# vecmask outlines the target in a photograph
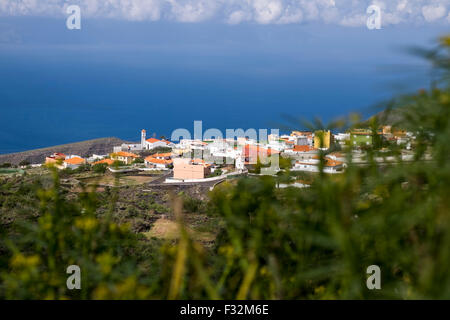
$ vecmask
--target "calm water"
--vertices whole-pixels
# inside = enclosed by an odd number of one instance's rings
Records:
[[[272,128],[283,122],[283,114],[308,118],[319,115],[325,122],[354,110],[369,114],[371,105],[402,90],[411,90],[427,83],[420,62],[397,49],[406,44],[428,44],[440,33],[435,30],[419,30],[414,39],[407,40],[408,30],[402,29],[383,30],[376,32],[358,29],[315,28],[294,26],[267,27],[250,25],[241,27],[169,24],[165,25],[106,22],[86,22],[78,35],[63,29],[47,36],[60,21],[13,19],[7,22],[21,36],[19,40],[0,44],[0,154],[101,137],[114,136],[129,140],[139,140],[140,129],[145,128],[151,134],[170,136],[173,129],[182,127],[193,131],[193,120],[203,120],[203,128]],[[409,66],[399,70],[392,68],[399,65]]]

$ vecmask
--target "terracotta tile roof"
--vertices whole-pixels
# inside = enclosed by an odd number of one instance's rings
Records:
[[[372,131],[367,129],[355,129],[351,131],[351,134],[354,135],[372,135]]]
[[[154,138],[150,138],[146,140],[147,142],[151,143],[162,142],[166,144],[167,145],[171,144],[171,142],[166,140],[161,140]]]
[[[295,145],[293,149],[293,151],[298,152],[307,152],[311,151],[316,150],[318,149],[305,145]]]
[[[344,154],[340,152],[336,151],[337,152],[333,152],[328,155],[332,156],[339,157],[344,157]]]
[[[171,159],[168,160],[164,159],[158,159],[152,156],[149,156],[145,158],[145,161],[148,162],[158,164],[172,164],[173,162],[173,160]]]
[[[329,167],[333,167],[338,166],[343,164],[343,162],[330,159],[326,159],[326,161],[325,166]]]
[[[61,153],[55,153],[51,155],[46,157],[46,158],[58,160],[64,160],[66,156],[65,154]]]
[[[111,165],[115,162],[113,160],[109,159],[104,159],[93,163],[93,165],[95,165],[105,163],[109,165]]]
[[[69,159],[64,160],[64,162],[70,164],[74,165],[83,164],[85,163],[85,159],[78,157],[74,157]]]
[[[243,153],[245,157],[249,157],[247,156],[251,155],[256,157],[258,155],[266,155],[270,156],[272,154],[279,154],[279,152],[275,150],[262,148],[262,147],[250,145],[246,145],[243,149]]]
[[[156,158],[159,157],[172,157],[172,153],[171,152],[169,153],[157,153],[150,156]]]
[[[66,157],[66,155],[62,153],[54,153],[54,156],[62,157]]]
[[[205,160],[197,158],[196,159],[192,159],[186,158],[187,164],[192,165],[200,165],[204,167],[209,167],[212,165],[207,163],[206,164]]]
[[[333,167],[338,166],[343,164],[343,162],[339,161],[337,161],[330,159],[327,158],[326,157],[324,166],[329,167]],[[296,163],[304,165],[317,166],[319,166],[319,164],[317,161],[316,163],[312,162],[297,161]]]
[[[122,151],[115,153],[116,156],[127,157],[129,157],[138,158],[139,156],[133,153],[126,152]]]

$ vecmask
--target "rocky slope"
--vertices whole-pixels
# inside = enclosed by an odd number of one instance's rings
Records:
[[[112,137],[102,138],[67,144],[32,150],[23,152],[0,155],[0,164],[6,163],[10,163],[17,166],[22,161],[27,161],[33,164],[38,163],[42,163],[45,161],[45,157],[55,152],[59,152],[67,154],[73,154],[81,156],[86,156],[94,154],[107,154],[112,152],[114,147],[126,142],[118,138]]]

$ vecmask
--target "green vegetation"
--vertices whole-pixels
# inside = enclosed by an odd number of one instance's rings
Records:
[[[115,160],[112,165],[112,167],[116,169],[123,166],[130,166],[128,165],[124,162],[119,160]]]
[[[108,166],[108,164],[104,163],[99,163],[92,166],[92,171],[96,173],[105,173]]]
[[[207,179],[208,178],[214,177],[221,176],[223,172],[222,171],[220,168],[218,168],[213,171],[215,172],[210,173],[212,174],[207,175]]]
[[[20,162],[19,165],[20,166],[29,166],[30,164],[30,162],[26,160],[24,160]]]
[[[184,192],[172,197],[172,209],[163,211],[176,221],[175,236],[165,237],[140,220],[138,225],[145,233],[132,232],[126,223],[120,223],[123,217],[138,219],[139,209],[152,211],[146,214],[153,218],[162,205],[149,193],[149,202],[133,198],[131,193],[119,197],[118,188],[114,187],[103,193],[82,191],[75,197],[67,195],[55,172],[53,181],[41,181],[28,187],[26,182],[18,186],[7,179],[0,184],[0,208],[2,215],[2,234],[0,246],[0,298],[43,299],[47,298],[98,299],[236,299],[450,299],[450,293],[450,166],[450,51],[450,38],[444,38],[438,51],[429,54],[442,77],[440,84],[429,90],[395,99],[394,109],[402,113],[402,125],[416,135],[412,150],[415,161],[380,167],[374,158],[379,154],[377,141],[366,147],[368,164],[364,166],[349,165],[345,173],[335,177],[320,172],[311,179],[311,187],[306,189],[289,188],[277,189],[275,183],[292,175],[287,171],[276,177],[245,178],[219,185],[210,195],[211,200],[206,209],[209,227],[218,234],[212,246],[205,246],[198,240],[212,241],[210,228],[200,238],[198,227],[196,237],[188,224],[191,211],[199,211],[200,202],[191,200]],[[82,290],[66,290],[66,267],[73,264],[80,265],[82,272]],[[382,290],[367,290],[367,267],[377,265],[381,268]],[[3,215],[12,213],[20,217],[13,226]],[[369,122],[370,131],[376,131],[380,124],[376,117]],[[397,145],[386,143],[385,148],[395,153],[399,149]],[[173,228],[173,224],[160,219],[160,228]],[[319,168],[323,168],[325,154],[321,152]],[[39,209],[36,215],[29,216],[34,207]],[[433,161],[426,161],[426,155],[431,155]]]
[[[141,164],[145,162],[143,158],[137,158],[132,162],[135,164]]]
[[[91,166],[88,164],[84,164],[75,169],[67,168],[60,170],[60,173],[61,177],[66,177],[75,174],[77,174],[90,171],[91,170]]]
[[[156,148],[149,150],[142,151],[140,152],[140,156],[144,158],[150,155],[152,155],[158,153],[169,153],[173,150],[171,148],[167,147],[156,147]]]

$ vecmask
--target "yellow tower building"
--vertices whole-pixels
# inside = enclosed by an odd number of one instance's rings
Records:
[[[324,148],[328,149],[332,146],[333,142],[333,136],[330,130],[326,131],[320,130],[315,132],[314,137],[314,148]]]

